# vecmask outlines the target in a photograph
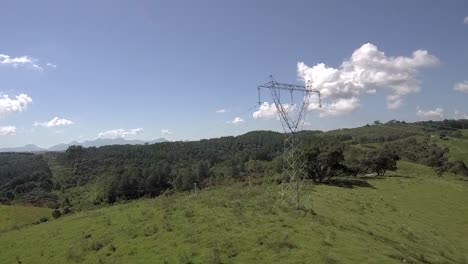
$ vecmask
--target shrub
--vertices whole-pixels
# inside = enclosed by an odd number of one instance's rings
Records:
[[[62,216],[62,212],[61,214],[60,210],[56,209],[54,211],[53,209],[52,215],[54,219],[57,219],[61,217]]]
[[[70,207],[66,206],[65,206],[62,211],[64,216],[65,215],[72,213],[71,212],[71,211]]]
[[[462,161],[457,161],[453,162],[449,162],[449,167],[448,171],[455,174],[466,176],[468,176],[468,169],[464,162]]]
[[[37,221],[34,223],[37,224],[48,222],[49,219],[46,217],[42,217]]]

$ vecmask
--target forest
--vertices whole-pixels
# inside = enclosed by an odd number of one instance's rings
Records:
[[[166,142],[147,145],[120,145],[85,148],[81,146],[71,146],[64,152],[49,152],[40,154],[24,153],[0,153],[0,202],[4,204],[26,204],[54,208],[70,208],[78,210],[144,197],[153,197],[177,191],[188,191],[231,182],[281,182],[283,141],[284,137],[281,133],[266,131],[253,131],[240,136],[231,136],[205,140],[186,142]],[[384,124],[376,120],[374,124],[352,129],[343,129],[325,132],[317,131],[301,131],[298,138],[301,142],[306,180],[320,184],[332,184],[335,177],[354,177],[371,173],[379,177],[385,176],[386,172],[397,169],[397,161],[401,159],[431,167],[441,177],[446,171],[468,177],[468,170],[463,160],[449,160],[449,150],[442,145],[432,142],[434,137],[440,140],[464,136],[460,130],[468,125],[468,120],[448,120],[440,122],[420,122],[411,124],[398,121],[391,121]]]

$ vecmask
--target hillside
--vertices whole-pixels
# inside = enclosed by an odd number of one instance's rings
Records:
[[[399,170],[384,178],[362,177],[351,180],[343,178],[344,187],[321,185],[308,187],[304,197],[305,210],[296,211],[284,206],[278,198],[279,186],[269,183],[249,186],[241,183],[208,188],[198,192],[177,193],[173,196],[135,201],[95,210],[81,212],[42,224],[30,226],[0,234],[0,263],[468,263],[468,208],[467,183],[452,175],[439,178],[431,168],[406,162],[399,162]]]
[[[463,137],[458,138],[454,138],[452,137],[447,140],[448,139],[440,139],[439,137],[435,137],[431,138],[432,141],[442,146],[446,147],[450,150],[449,153],[449,158],[452,160],[460,160],[465,162],[465,164],[468,164],[468,130],[467,129],[463,130],[462,129]]]
[[[105,206],[121,200],[131,200],[143,197],[155,197],[169,190],[185,191],[219,185],[225,182],[255,180],[266,178],[281,181],[283,141],[284,137],[280,133],[268,131],[253,131],[243,135],[188,142],[167,142],[145,145],[117,145],[97,147],[70,146],[65,152],[51,152],[40,154],[0,153],[0,203],[13,204],[29,204],[54,208],[70,206],[76,211]],[[451,120],[437,123],[430,122],[417,125],[394,121],[383,124],[379,123],[351,129],[343,129],[326,132],[314,131],[304,131],[299,134],[309,163],[308,173],[311,180],[323,182],[336,175],[360,175],[375,172],[379,163],[377,157],[403,160],[431,167],[441,175],[447,171],[468,177],[466,145],[468,140],[458,126],[464,126],[465,120],[457,121]],[[333,162],[337,164],[325,164],[314,166],[320,162]],[[315,175],[330,174],[319,179]],[[443,126],[444,130],[438,127],[434,131],[434,125]],[[327,170],[327,166],[333,166],[333,170]]]
[[[39,207],[21,206],[8,206],[0,205],[0,233],[15,229],[18,229],[24,226],[34,224],[38,222],[43,221],[51,218],[51,209]]]

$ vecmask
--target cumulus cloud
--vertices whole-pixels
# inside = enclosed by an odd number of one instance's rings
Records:
[[[113,139],[118,138],[124,138],[128,136],[133,135],[141,134],[143,131],[143,129],[141,128],[136,128],[134,129],[128,129],[130,130],[124,129],[118,129],[105,131],[98,134],[98,137],[103,138],[109,138]]]
[[[318,110],[320,113],[320,117],[335,116],[343,115],[354,111],[360,107],[359,99],[355,97],[350,98],[340,98],[333,101],[329,103],[323,103],[321,107],[319,107],[318,103],[313,103],[309,104],[309,110]]]
[[[72,121],[68,120],[64,118],[54,117],[53,119],[47,122],[36,122],[35,121],[34,126],[41,126],[51,128],[55,127],[59,127],[72,125],[75,123]]]
[[[15,96],[15,98],[11,98],[7,95],[0,96],[0,118],[4,117],[21,112],[27,109],[28,105],[32,104],[32,99],[26,94],[22,94]]]
[[[217,113],[224,113],[227,111],[224,109],[220,109],[215,112]]]
[[[44,69],[38,64],[37,63],[37,59],[32,58],[27,56],[16,57],[12,57],[8,55],[4,54],[0,54],[0,65],[11,66],[15,68],[22,67],[28,67],[42,71]]]
[[[297,70],[299,78],[306,82],[311,81],[314,88],[320,91],[324,104],[323,116],[344,114],[356,110],[359,106],[359,97],[363,95],[370,95],[375,94],[380,90],[387,89],[389,94],[387,97],[387,108],[394,109],[400,107],[403,101],[403,97],[409,94],[418,92],[420,89],[420,82],[417,77],[420,68],[428,67],[437,65],[439,61],[435,56],[431,55],[425,50],[418,50],[413,52],[412,56],[408,57],[401,56],[395,57],[388,56],[371,43],[367,43],[354,51],[350,58],[343,61],[339,68],[329,67],[322,63],[310,67],[302,62],[297,63]]]
[[[444,109],[442,108],[437,108],[433,110],[429,110],[425,111],[421,110],[418,106],[417,110],[416,115],[422,119],[427,120],[442,120],[444,117]]]
[[[168,129],[163,129],[162,128],[161,133],[163,136],[166,135],[170,135],[173,133]]]
[[[239,117],[235,117],[232,121],[228,121],[227,123],[234,124],[239,124],[245,122],[244,119],[243,119]]]
[[[259,110],[253,113],[253,117],[256,119],[261,118],[265,119],[278,118],[278,114],[276,106],[274,103],[269,104],[268,102],[265,102],[260,105]],[[296,106],[294,105],[288,104],[284,104],[283,107],[284,108],[286,112],[290,112],[294,111]]]
[[[4,126],[0,127],[0,136],[2,136],[15,135],[16,133],[16,127],[12,126]]]
[[[468,93],[468,80],[466,80],[460,83],[456,83],[454,86],[454,90],[457,91],[465,93]]]
[[[468,24],[468,16],[466,16],[463,20],[464,25],[465,24]]]

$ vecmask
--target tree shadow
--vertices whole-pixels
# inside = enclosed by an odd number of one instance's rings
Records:
[[[389,175],[382,176],[370,175],[364,175],[358,176],[359,179],[364,180],[379,180],[389,178],[413,178],[413,177],[401,175],[396,175],[398,174],[393,175],[389,174]]]
[[[323,184],[328,185],[345,188],[347,188],[351,189],[355,187],[360,187],[376,189],[376,188],[365,180],[359,179],[338,178],[337,178],[335,179],[331,179],[326,183]]]

